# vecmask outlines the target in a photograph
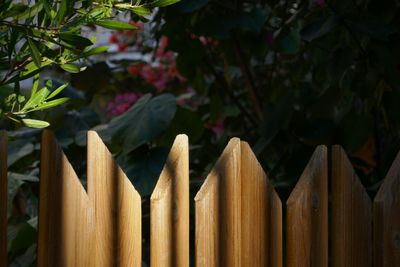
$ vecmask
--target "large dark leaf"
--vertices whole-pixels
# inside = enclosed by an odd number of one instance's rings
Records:
[[[203,121],[198,113],[184,108],[178,108],[175,116],[165,134],[159,140],[158,144],[168,145],[168,146],[172,144],[178,134],[186,134],[192,142],[196,142],[202,135],[204,131]]]
[[[149,93],[141,98],[127,111],[123,114],[111,120],[107,129],[99,132],[100,135],[105,135],[105,140],[109,135],[117,143],[121,144],[123,148],[123,153],[128,153],[139,146],[152,140],[165,130],[169,125],[175,114],[176,110],[176,101],[174,96],[170,94],[165,94],[152,98]]]
[[[156,148],[150,150],[138,159],[122,159],[122,162],[119,162],[122,168],[132,182],[136,190],[143,196],[150,195],[153,190],[161,172],[167,158],[168,154],[168,149],[162,148]]]
[[[302,29],[301,34],[302,39],[309,42],[313,41],[313,40],[323,36],[327,34],[333,30],[338,23],[339,21],[337,16],[333,15],[328,18],[327,19],[323,18],[318,19],[307,25]]]

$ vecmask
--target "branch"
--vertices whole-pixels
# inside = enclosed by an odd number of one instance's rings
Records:
[[[235,36],[234,39],[234,47],[236,56],[242,73],[245,78],[247,84],[247,88],[250,96],[250,98],[254,105],[255,112],[259,120],[260,119],[262,118],[262,111],[261,104],[259,100],[261,99],[257,92],[258,91],[255,84],[254,79],[248,65],[247,64],[245,60],[244,52],[241,48],[239,41]]]
[[[229,96],[242,113],[247,118],[254,128],[257,128],[258,126],[257,122],[245,108],[233,92],[228,83],[224,78],[219,75],[213,66],[206,58],[205,60],[207,67],[208,67],[218,83],[224,88],[226,88]]]

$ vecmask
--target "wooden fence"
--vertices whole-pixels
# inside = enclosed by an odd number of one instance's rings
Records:
[[[374,200],[370,199],[360,182],[342,148],[334,145],[329,153],[325,146],[317,147],[284,208],[280,199],[248,144],[234,137],[225,149],[195,198],[195,262],[197,267],[227,266],[231,267],[248,266],[317,266],[352,267],[364,266],[389,267],[400,266],[400,152],[395,160]],[[42,141],[38,241],[38,267],[53,267],[94,266],[98,267],[141,266],[141,197],[115,162],[105,146],[95,132],[88,132],[88,187],[86,192],[50,131],[44,131]],[[189,185],[188,138],[179,134],[173,145],[163,170],[151,197],[150,232],[151,267],[189,267]],[[0,133],[0,267],[6,267],[7,246],[6,241],[6,176],[6,134]],[[328,191],[328,176],[332,185]]]

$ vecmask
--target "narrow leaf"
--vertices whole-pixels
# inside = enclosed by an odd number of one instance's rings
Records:
[[[45,86],[44,88],[40,89],[37,93],[30,98],[21,110],[21,112],[25,112],[32,108],[34,108],[41,104],[46,98],[49,94],[50,92]]]
[[[37,91],[39,84],[39,74],[36,74],[33,79],[33,83],[31,93],[31,97],[35,95]]]
[[[34,62],[37,67],[40,68],[41,66],[41,56],[39,51],[37,47],[33,41],[29,38],[28,39],[28,43],[32,56]]]
[[[80,67],[76,65],[70,64],[64,64],[59,66],[61,67],[61,68],[68,72],[73,73],[79,73],[80,71]]]
[[[136,6],[128,4],[122,3],[120,4],[115,4],[115,7],[119,9],[123,9],[128,10],[140,16],[145,16],[151,14],[151,11],[147,8],[143,6]]]
[[[67,1],[68,0],[62,0],[60,6],[60,8],[57,14],[57,18],[60,23],[62,23],[64,19],[67,12],[67,6],[68,8]]]
[[[45,102],[41,104],[37,107],[31,110],[31,111],[35,111],[42,110],[50,108],[61,105],[62,104],[66,103],[69,99],[70,98],[61,98],[47,102]]]
[[[66,88],[68,86],[68,82],[67,84],[62,85],[53,91],[46,99],[47,100],[53,98]]]
[[[22,119],[22,121],[27,127],[36,128],[44,128],[49,126],[50,124],[48,122],[39,120],[29,119]]]
[[[138,28],[133,25],[125,22],[118,21],[108,20],[99,20],[101,21],[96,21],[95,24],[102,27],[110,29],[121,30],[133,30]]]
[[[83,57],[88,57],[96,54],[100,54],[108,51],[109,47],[107,46],[98,46],[100,47],[96,47],[88,51],[83,54]]]
[[[28,8],[23,12],[20,14],[16,16],[16,20],[17,19],[21,20],[30,18],[35,16],[43,9],[43,5],[41,1]]]
[[[74,33],[69,33],[65,32],[59,34],[60,39],[66,43],[67,43],[81,49],[85,48],[85,47],[93,45],[92,41],[79,35]]]
[[[180,0],[157,0],[149,4],[149,6],[154,7],[163,7],[174,4],[178,2],[180,2]]]

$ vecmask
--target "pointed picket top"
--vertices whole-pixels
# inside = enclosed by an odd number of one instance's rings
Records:
[[[371,201],[365,189],[361,183],[352,166],[351,163],[342,147],[335,145],[332,149],[332,214],[333,218],[332,223],[332,267],[353,266],[372,266],[372,206]]]
[[[196,266],[199,267],[207,266],[211,267],[224,266],[229,266],[236,267],[241,266],[240,259],[240,255],[241,249],[239,245],[240,239],[240,229],[239,225],[240,219],[240,186],[234,186],[240,184],[240,141],[237,137],[230,140],[230,141],[202,186],[195,198],[196,218]]]
[[[390,169],[374,200],[373,208],[374,216],[374,265],[377,266],[387,267],[392,266],[400,266],[400,152],[399,152]]]
[[[46,130],[42,133],[41,154],[41,163],[40,186],[38,230],[38,266],[43,267],[49,267],[58,266],[63,267],[94,266],[91,261],[93,253],[94,235],[94,218],[87,194],[68,160],[58,145],[54,136],[50,131]]]
[[[241,141],[237,138],[232,138],[208,176],[195,198],[196,216],[196,266],[237,266],[282,266],[282,217],[281,203],[275,191],[268,181],[264,172],[247,143]]]
[[[247,142],[241,142],[241,226],[242,266],[268,266],[281,267],[283,263],[282,242],[282,204],[280,199],[274,188]]]
[[[0,131],[0,267],[7,267],[7,194],[7,137],[7,133],[4,131]]]
[[[96,132],[88,131],[88,155],[87,166],[88,192],[90,200],[93,206],[96,225],[95,236],[96,252],[93,256],[96,267],[109,267],[130,266],[137,267],[141,265],[141,198],[125,174],[115,162],[111,154]]]
[[[317,147],[290,196],[287,201],[286,232],[287,264],[288,267],[295,266],[322,266],[320,267],[328,266],[328,189],[327,178],[328,174],[327,149],[325,145]]]
[[[185,267],[189,266],[189,164],[188,137],[185,135],[178,135],[175,140],[155,188],[151,196],[151,204],[150,209],[151,229],[150,249],[151,257],[150,262],[152,266],[179,267]]]

